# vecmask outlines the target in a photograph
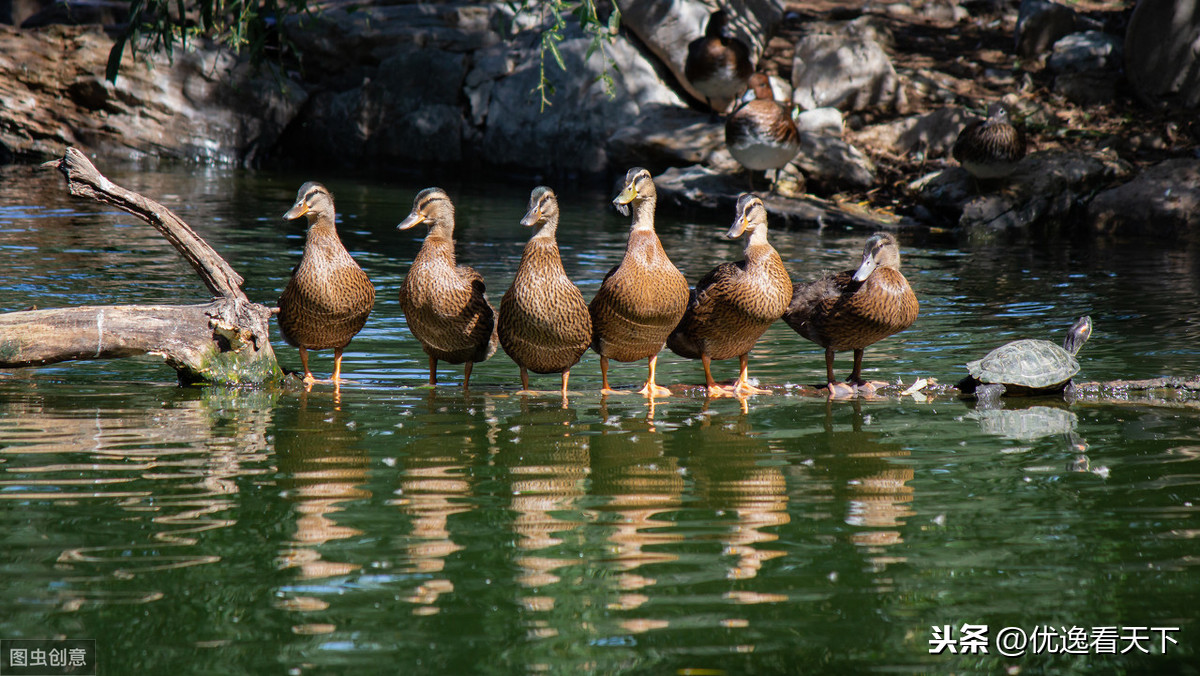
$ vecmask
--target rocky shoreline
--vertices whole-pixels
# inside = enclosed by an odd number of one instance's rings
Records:
[[[103,25],[0,26],[0,163],[33,163],[59,156],[67,145],[111,161],[183,161],[261,166],[424,168],[513,172],[547,181],[604,181],[636,164],[652,169],[665,199],[700,209],[728,208],[749,183],[724,146],[723,126],[706,111],[682,76],[682,46],[701,33],[709,5],[621,0],[623,30],[599,53],[576,27],[558,45],[568,70],[546,65],[555,90],[549,108],[538,105],[540,16],[514,15],[506,4],[330,4],[312,15],[286,19],[279,28],[301,55],[296,64],[256,69],[213,45],[192,42],[186,52],[127,55],[115,85],[102,78],[112,40]],[[1183,62],[1173,80],[1163,60],[1173,55],[1171,43],[1200,33],[1200,15],[1193,2],[1171,3],[1178,14],[1156,19],[1162,8],[1083,12],[1045,1],[884,4],[747,0],[734,4],[735,26],[772,78],[779,98],[801,104],[802,150],[768,205],[777,217],[802,228],[836,225],[861,229],[935,227],[984,238],[1070,229],[1105,237],[1191,238],[1200,218],[1200,128],[1193,110],[1200,93]],[[1031,150],[1010,181],[981,190],[948,154],[958,131],[991,101],[1004,101],[1027,131]],[[1182,35],[1140,40],[1168,18]],[[612,75],[613,97],[599,77]]]

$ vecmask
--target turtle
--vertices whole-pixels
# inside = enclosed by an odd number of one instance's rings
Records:
[[[1091,335],[1092,321],[1088,315],[1078,319],[1068,332],[1062,347],[1045,340],[1027,339],[1014,341],[995,349],[981,359],[966,363],[969,375],[955,386],[965,394],[973,394],[980,399],[990,399],[1000,396],[1026,396],[1062,393],[1081,368],[1075,356]]]

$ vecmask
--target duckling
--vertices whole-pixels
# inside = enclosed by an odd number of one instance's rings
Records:
[[[309,368],[307,351],[333,348],[335,361],[332,381],[339,384],[343,350],[363,327],[373,307],[376,292],[368,277],[346,250],[336,231],[334,202],[331,193],[320,183],[306,182],[299,189],[296,202],[283,216],[286,221],[305,217],[309,226],[303,255],[279,299],[278,323],[283,338],[288,344],[298,348],[306,384],[311,386],[316,380]]]
[[[987,119],[970,122],[960,133],[952,149],[953,157],[977,180],[1004,178],[1012,174],[1017,165],[1026,153],[1026,140],[1022,131],[1011,124],[1006,108],[1001,103],[993,103],[989,108]]]
[[[728,13],[722,9],[711,14],[703,37],[690,41],[683,74],[696,90],[705,97],[706,102],[714,112],[724,112],[731,101],[741,93],[754,70],[748,46],[738,38],[725,35],[729,20]]]
[[[648,359],[648,379],[640,392],[648,397],[669,396],[670,390],[655,384],[657,355],[687,309],[689,291],[686,279],[668,258],[654,229],[656,190],[652,177],[646,169],[635,167],[627,172],[624,188],[612,202],[623,215],[628,215],[632,204],[633,220],[625,254],[620,264],[609,271],[589,306],[593,329],[592,347],[600,356],[602,379],[602,394],[616,394],[609,386],[607,376],[609,359],[626,362]]]
[[[853,370],[848,382],[855,387],[873,388],[861,378],[862,358],[866,347],[907,328],[914,322],[918,314],[918,300],[901,271],[898,242],[890,233],[876,233],[865,242],[860,265],[857,269],[826,276],[813,282],[796,286],[791,303],[782,318],[802,336],[825,348],[827,386],[832,394],[840,393],[832,371],[835,351],[854,350]]]
[[[588,348],[592,339],[592,324],[587,305],[580,291],[568,278],[563,267],[556,239],[559,211],[556,194],[549,187],[541,186],[532,190],[528,211],[521,221],[522,226],[533,227],[533,233],[525,248],[512,284],[501,300],[498,327],[499,343],[521,369],[522,394],[529,391],[528,370],[538,373],[561,372],[562,397],[566,399],[570,369]]]
[[[435,386],[438,359],[454,364],[464,363],[464,390],[468,389],[473,363],[484,361],[494,354],[498,340],[494,310],[487,300],[482,276],[471,267],[456,265],[454,250],[454,206],[446,193],[439,188],[427,188],[416,195],[411,213],[396,228],[406,230],[424,222],[428,227],[428,234],[399,290],[399,301],[410,331],[420,342],[429,359],[429,386]]]
[[[761,199],[750,193],[743,193],[738,200],[735,220],[726,237],[733,240],[748,232],[744,248],[745,260],[735,263],[725,263],[715,268],[699,281],[691,294],[686,313],[667,341],[667,347],[682,357],[702,360],[709,396],[766,394],[771,391],[751,386],[748,381],[748,354],[760,337],[773,322],[781,317],[791,301],[793,287],[780,256],[767,240],[767,210]],[[740,359],[740,376],[731,391],[718,386],[711,375],[710,362],[735,357]]]
[[[742,166],[753,172],[774,169],[777,184],[780,169],[786,166],[798,153],[800,146],[800,136],[792,116],[786,108],[774,100],[768,77],[761,73],[756,73],[750,77],[748,90],[741,103],[726,120],[725,131],[726,144],[731,154]]]

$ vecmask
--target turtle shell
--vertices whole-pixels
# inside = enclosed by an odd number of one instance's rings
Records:
[[[969,362],[966,366],[972,377],[986,384],[1002,384],[1009,387],[1016,386],[1036,391],[1061,389],[1081,369],[1077,359],[1063,348],[1046,340],[1026,339],[1009,343],[994,350],[981,359]]]

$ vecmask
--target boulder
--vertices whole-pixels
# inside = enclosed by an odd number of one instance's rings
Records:
[[[1035,227],[1048,227],[1068,217],[1097,189],[1125,178],[1131,173],[1131,167],[1110,152],[1084,153],[1052,150],[1033,153],[1024,158],[1010,178],[977,183],[962,167],[953,167],[925,176],[910,184],[909,189],[929,208],[956,222],[961,230],[973,237],[990,237],[1006,232],[1027,232]]]
[[[801,38],[795,46],[792,77],[794,102],[805,110],[834,106],[844,112],[877,108],[903,110],[906,102],[901,80],[883,47],[872,36],[874,31],[866,30],[870,25],[853,22],[843,26],[834,33],[813,33]]]
[[[927,159],[948,156],[960,132],[974,117],[961,107],[945,107],[922,116],[912,116],[865,128],[853,136],[856,144],[901,157],[919,155]]]
[[[1047,67],[1058,73],[1083,72],[1099,70],[1118,70],[1122,63],[1122,46],[1119,38],[1099,31],[1085,31],[1066,35],[1054,43],[1053,49],[1047,61]]]
[[[508,75],[494,80],[480,150],[484,161],[501,166],[517,166],[543,171],[598,174],[611,169],[607,141],[619,130],[633,125],[645,109],[660,105],[683,107],[683,101],[661,81],[650,62],[624,38],[620,37],[605,49],[616,65],[609,65],[598,51],[588,56],[592,41],[579,32],[565,39],[558,45],[566,66],[564,72],[551,62],[545,67],[555,89],[550,105],[543,111],[536,91],[539,81],[539,67],[536,48],[530,44],[514,62],[520,64]],[[600,77],[615,67],[621,75],[613,79],[615,90],[610,97]]]
[[[1017,55],[1023,59],[1036,60],[1048,53],[1059,39],[1077,30],[1077,13],[1069,7],[1049,0],[1022,0],[1019,7],[1015,36],[1015,47]]]
[[[1149,105],[1194,108],[1200,105],[1200,53],[1196,52],[1200,40],[1200,0],[1140,0],[1133,11],[1125,38],[1125,74],[1139,97]]]
[[[1149,237],[1170,240],[1192,238],[1200,231],[1200,160],[1189,158],[1167,160],[1149,168],[1127,183],[1100,193],[1088,205],[1088,221],[1090,229],[1097,234],[1126,237]]]
[[[875,184],[875,167],[861,151],[840,138],[823,134],[800,132],[800,149],[793,163],[803,171],[810,191],[822,193],[834,193],[849,189],[866,189]]]
[[[102,80],[112,42],[100,27],[52,26],[44,29],[20,30],[0,25],[0,101],[0,162],[44,160],[61,154],[67,145],[116,158],[139,159],[150,157],[250,164],[272,146],[307,98],[303,88],[282,73],[259,71],[215,46],[198,40],[189,41],[190,50],[176,49],[174,56],[141,51],[136,59],[127,51],[116,84]]]
[[[841,111],[835,108],[827,107],[804,111],[797,116],[795,121],[798,131],[827,135],[841,138],[844,131],[844,117]]]
[[[713,121],[710,115],[682,107],[655,104],[647,106],[639,116],[628,125],[617,130],[608,140],[609,154],[616,166],[645,166],[653,172],[674,166],[685,166],[707,163],[714,152],[724,147],[724,128],[721,122]]]
[[[691,97],[704,101],[683,76],[688,44],[703,35],[710,14],[721,6],[731,12],[730,32],[749,46],[753,61],[757,63],[765,48],[767,40],[775,33],[783,18],[783,3],[779,0],[742,0],[730,6],[714,2],[706,3],[690,0],[617,0],[616,4],[621,12],[621,24],[633,33],[670,72]]]

